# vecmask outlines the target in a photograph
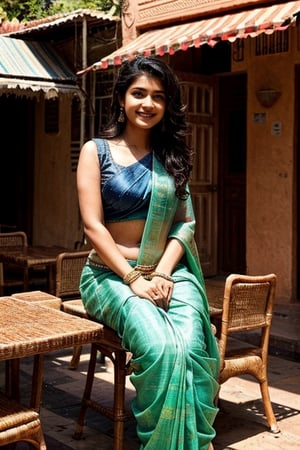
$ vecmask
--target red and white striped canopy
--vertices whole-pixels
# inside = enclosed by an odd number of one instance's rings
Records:
[[[86,69],[78,73],[83,73],[90,70],[97,70],[120,65],[125,60],[131,59],[139,55],[148,56],[153,55],[162,56],[167,53],[172,55],[179,50],[186,50],[191,47],[199,47],[204,44],[214,46],[217,42],[226,40],[233,42],[237,39],[251,37],[255,37],[262,33],[270,34],[279,30],[284,30],[294,22],[298,13],[300,13],[300,1],[292,1],[263,8],[258,8],[234,14],[230,14],[219,17],[169,27],[146,32],[142,34],[133,41],[110,54]]]

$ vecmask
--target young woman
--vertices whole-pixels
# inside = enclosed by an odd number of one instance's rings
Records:
[[[194,239],[195,222],[188,185],[191,168],[191,155],[185,141],[186,123],[179,84],[171,69],[161,59],[141,57],[126,63],[121,67],[113,92],[112,119],[101,139],[94,139],[84,144],[80,156],[78,168],[78,193],[85,233],[93,248],[82,274],[81,285],[82,299],[89,314],[117,331],[122,340],[122,346],[133,354],[131,380],[136,389],[136,397],[132,405],[137,424],[137,434],[141,443],[141,450],[206,450],[212,448],[211,441],[215,435],[213,424],[217,411],[214,401],[218,388],[217,380],[219,367],[218,351],[211,327],[204,283]]]

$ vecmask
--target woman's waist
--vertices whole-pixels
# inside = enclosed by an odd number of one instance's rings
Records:
[[[106,224],[106,226],[118,248],[121,254],[127,259],[137,259],[139,254],[140,245],[144,230],[145,222],[140,220],[138,221],[131,221],[124,223],[117,222]]]
[[[92,249],[89,254],[88,259],[88,264],[92,267],[104,270],[110,270],[108,266],[102,260],[94,249]],[[137,258],[132,259],[130,258],[126,258],[130,265],[137,270],[139,270],[144,274],[149,274],[155,270],[156,266],[156,264],[149,265],[145,265],[137,264]]]
[[[116,242],[122,245],[132,246],[137,245],[141,240],[144,230],[145,224],[145,220],[130,220],[128,221],[120,221],[106,222],[105,225],[107,229],[110,233],[115,241]]]

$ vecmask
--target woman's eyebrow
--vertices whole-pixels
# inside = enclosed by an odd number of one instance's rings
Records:
[[[135,86],[131,88],[134,90],[135,89],[145,92],[149,90],[142,87],[136,86]],[[165,94],[165,91],[163,90],[155,90],[152,92],[157,93]]]

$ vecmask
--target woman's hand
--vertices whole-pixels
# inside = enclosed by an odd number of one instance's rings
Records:
[[[159,277],[153,277],[151,281],[147,280],[141,276],[130,284],[130,287],[135,294],[140,297],[151,301],[154,305],[163,308],[166,312],[168,309],[170,300],[172,295],[173,289],[173,283]]]
[[[155,300],[157,305],[167,311],[169,307],[169,303],[171,299],[173,291],[174,284],[173,281],[167,280],[158,276],[154,276],[151,281],[154,283],[159,293],[156,299]]]

